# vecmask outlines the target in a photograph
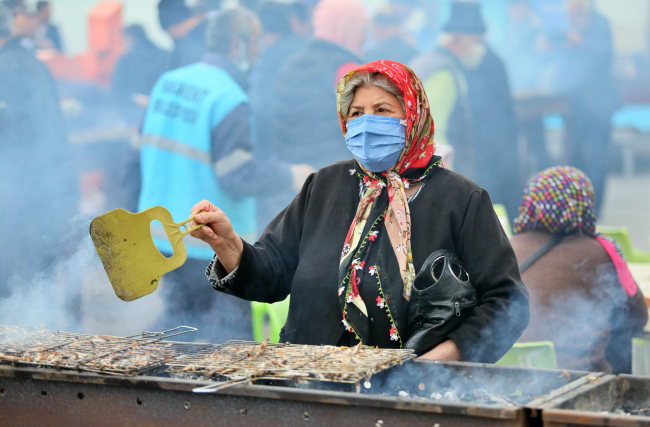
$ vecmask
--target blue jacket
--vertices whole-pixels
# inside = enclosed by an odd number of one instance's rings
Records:
[[[268,180],[256,179],[255,173],[272,174],[278,177],[280,186],[289,186],[291,182],[290,173],[284,164],[264,164],[254,160],[251,133],[251,120],[248,107],[249,99],[241,84],[241,79],[222,58],[212,54],[206,56],[203,62],[192,64],[163,74],[153,88],[142,128],[141,143],[141,162],[142,184],[138,209],[143,210],[159,204],[169,209],[175,221],[179,222],[187,218],[191,207],[202,199],[210,200],[228,215],[236,232],[244,239],[250,240],[256,237],[254,195],[268,189]],[[205,243],[187,236],[184,240],[190,258],[211,259],[214,253]],[[153,226],[152,233],[157,247],[164,253],[171,254],[171,247],[161,227]]]

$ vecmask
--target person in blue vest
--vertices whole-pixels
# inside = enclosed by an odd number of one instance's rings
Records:
[[[206,36],[207,51],[201,61],[163,74],[156,83],[151,93],[140,136],[142,184],[138,209],[142,210],[159,205],[169,209],[175,221],[184,221],[188,209],[201,199],[215,199],[233,221],[233,227],[246,239],[253,241],[257,238],[255,196],[268,195],[276,191],[298,190],[313,169],[305,165],[291,165],[281,162],[265,162],[255,159],[253,121],[246,91],[248,87],[246,73],[254,63],[260,52],[258,41],[261,34],[261,26],[256,16],[246,9],[237,8],[220,12],[209,23]],[[251,339],[250,304],[226,295],[217,295],[207,286],[204,271],[205,262],[213,257],[213,252],[208,245],[186,238],[188,258],[184,266],[163,276],[163,285],[166,307],[157,328],[168,328],[180,325],[199,326],[197,340],[221,342],[231,339]],[[159,250],[168,257],[173,251],[163,229],[153,223],[152,235]]]

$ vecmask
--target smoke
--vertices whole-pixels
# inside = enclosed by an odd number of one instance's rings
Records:
[[[520,405],[528,402],[553,390],[563,386],[585,374],[573,372],[566,376],[559,376],[556,370],[526,369],[488,365],[449,363],[415,360],[379,373],[364,384],[361,389],[363,393],[444,401],[467,402],[502,407]]]
[[[95,334],[132,335],[149,329],[162,311],[162,304],[160,296],[153,295],[127,304],[115,296],[88,232],[90,220],[77,215],[69,223],[70,231],[65,240],[71,241],[74,250],[70,251],[70,255],[41,271],[36,272],[31,280],[15,274],[8,281],[9,296],[0,299],[0,322],[7,324],[16,324],[39,328],[46,324],[46,329]]]
[[[80,322],[78,310],[79,303],[80,273],[88,267],[93,260],[94,256],[90,249],[88,239],[82,239],[77,250],[65,261],[57,263],[42,271],[36,272],[31,280],[18,275],[10,277],[7,284],[9,292],[9,296],[0,300],[0,321],[6,324],[19,324],[28,326],[39,327],[44,324],[50,329],[69,330],[77,330]],[[87,221],[75,216],[71,221],[73,235],[77,233],[80,226]]]

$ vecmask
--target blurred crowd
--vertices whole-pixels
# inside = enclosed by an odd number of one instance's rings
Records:
[[[122,28],[123,53],[116,61],[109,84],[102,88],[78,82],[56,81],[40,59],[44,51],[65,52],[65,42],[50,18],[52,5],[44,0],[30,6],[19,0],[4,0],[0,9],[0,205],[0,299],[10,296],[13,285],[30,281],[33,275],[65,256],[65,240],[70,219],[77,214],[96,215],[116,206],[135,212],[158,204],[168,208],[176,221],[184,220],[196,200],[209,199],[226,209],[238,233],[251,241],[296,195],[308,175],[322,167],[352,157],[342,138],[336,111],[336,88],[340,78],[358,65],[375,60],[393,60],[410,66],[421,78],[431,105],[437,149],[448,167],[466,175],[488,191],[494,203],[504,205],[511,219],[517,215],[525,182],[535,173],[560,162],[582,169],[594,184],[596,213],[600,209],[611,164],[611,116],[623,105],[612,70],[614,57],[611,25],[590,0],[506,0],[481,2],[450,0],[395,0],[365,3],[358,0],[201,0],[188,7],[183,0],[159,0],[158,23],[174,42],[172,51],[159,48],[138,23]],[[207,325],[201,338],[214,341],[250,338],[249,304],[214,292],[205,283],[204,271],[212,251],[188,239],[188,260],[182,268],[165,276],[165,311],[158,328],[192,322]],[[87,207],[97,177],[82,173],[83,166],[97,161],[67,143],[67,133],[124,126],[138,129],[134,140],[108,152],[91,152],[96,157],[106,156],[110,179],[100,184],[112,202]],[[546,122],[552,113],[561,113],[565,134],[564,151],[560,158],[548,149]],[[158,230],[151,231],[162,253],[171,253],[170,245]],[[650,72],[647,57],[634,58],[635,70]],[[532,103],[538,107],[532,112],[520,111]],[[73,111],[84,104],[84,112]]]
[[[515,215],[521,188],[530,175],[561,160],[585,170],[595,184],[598,208],[603,199],[612,113],[622,105],[612,73],[613,47],[608,20],[596,10],[592,0],[506,0],[485,3],[482,10],[472,2],[394,0],[367,5],[354,1],[281,1],[241,0],[239,5],[254,13],[258,32],[228,24],[230,38],[219,39],[219,55],[241,74],[241,86],[251,102],[246,104],[254,120],[250,137],[259,158],[308,165],[316,169],[350,156],[341,141],[334,110],[334,89],[340,77],[357,64],[388,58],[412,66],[423,80],[432,103],[439,152],[447,153],[447,164],[488,189],[495,202],[505,205],[510,216]],[[87,110],[99,110],[67,125],[69,132],[114,117],[114,123],[141,126],[153,86],[164,72],[205,61],[205,55],[216,49],[206,46],[207,26],[219,10],[235,6],[237,2],[221,0],[200,1],[189,7],[181,0],[161,0],[158,4],[158,21],[175,45],[172,51],[160,49],[150,40],[142,26],[135,23],[122,29],[123,53],[116,62],[108,91],[60,81],[59,89],[68,99],[80,98]],[[64,48],[57,27],[50,22],[51,4],[40,0],[32,11],[22,0],[4,0],[5,8],[13,14],[11,36],[14,43],[31,52]],[[556,95],[563,96],[567,138],[565,156],[561,159],[551,158],[545,139],[544,114],[517,117],[516,101],[543,100]],[[258,195],[257,232],[292,199],[294,191],[282,191],[269,197]],[[139,192],[137,155],[117,160],[127,165],[121,187],[131,189],[118,204],[134,208]],[[522,159],[521,141],[525,142],[528,158]],[[638,57],[639,69],[643,69],[643,59]],[[525,161],[533,159],[532,169]]]

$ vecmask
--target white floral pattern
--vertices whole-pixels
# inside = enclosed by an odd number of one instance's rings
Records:
[[[384,308],[385,304],[385,303],[384,299],[380,296],[378,296],[376,300],[377,304],[378,307],[382,309]]]

